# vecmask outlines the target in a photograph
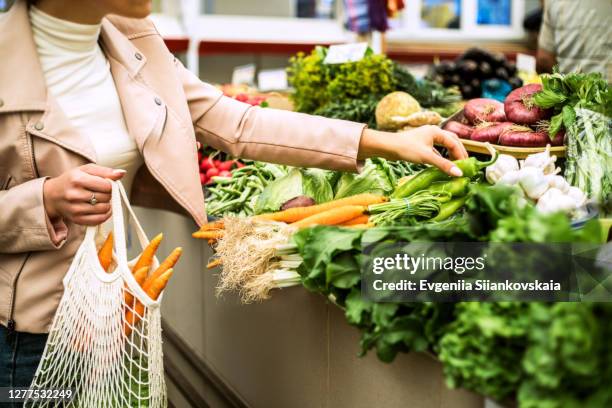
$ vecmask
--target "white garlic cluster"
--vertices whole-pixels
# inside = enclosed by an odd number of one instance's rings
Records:
[[[562,176],[558,175],[560,169],[555,166],[556,156],[550,156],[550,146],[547,146],[546,151],[529,156],[519,163],[514,157],[507,155],[500,155],[497,161],[486,169],[486,178],[489,183],[518,186],[524,196],[536,202],[536,207],[541,213],[563,212],[569,214],[577,214],[583,212],[587,199],[586,195],[579,188],[571,186]]]

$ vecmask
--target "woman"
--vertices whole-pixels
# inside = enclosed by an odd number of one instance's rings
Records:
[[[0,21],[0,215],[0,386],[29,386],[44,347],[46,335],[62,294],[62,279],[84,235],[85,226],[102,224],[110,217],[110,183],[105,179],[122,180],[129,192],[132,184],[136,170],[144,163],[156,182],[201,225],[207,221],[197,167],[196,140],[240,157],[294,165],[356,171],[360,160],[373,156],[434,164],[454,176],[461,176],[460,169],[434,152],[433,143],[447,147],[454,159],[468,156],[455,134],[428,126],[398,135],[366,129],[360,124],[270,109],[259,109],[233,100],[187,71],[168,51],[153,25],[144,19],[150,12],[150,0],[40,0],[31,5],[19,0]]]

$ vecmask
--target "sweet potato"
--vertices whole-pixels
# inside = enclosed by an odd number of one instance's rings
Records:
[[[504,110],[504,104],[494,99],[482,98],[476,98],[467,102],[464,108],[464,115],[470,123],[475,125],[484,122],[502,122],[506,121],[506,116]]]
[[[543,88],[540,84],[528,84],[513,91],[507,96],[504,103],[504,107],[508,120],[521,125],[534,125],[537,123],[550,117],[550,111],[535,106],[533,99],[533,95],[538,92]]]
[[[448,131],[452,132],[456,134],[461,138],[466,139],[470,139],[473,129],[472,127],[466,125],[456,121],[450,121],[445,124],[443,128]]]

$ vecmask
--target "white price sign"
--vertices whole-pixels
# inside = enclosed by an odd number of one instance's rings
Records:
[[[263,70],[258,73],[258,89],[263,92],[278,90],[284,90],[288,88],[288,84],[287,75],[285,69],[271,69],[269,70]]]
[[[255,75],[256,69],[255,64],[248,64],[246,65],[238,66],[234,68],[232,76],[232,81],[230,82],[234,85],[238,85],[242,84],[253,85],[255,80]]]
[[[350,43],[352,44],[331,45],[329,48],[324,61],[325,64],[337,64],[360,61],[365,55],[368,47],[368,43]]]
[[[517,70],[529,73],[536,73],[536,58],[530,55],[518,53],[516,59],[516,64]]]

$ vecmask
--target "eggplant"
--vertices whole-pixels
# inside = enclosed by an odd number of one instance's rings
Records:
[[[455,65],[454,62],[450,61],[441,61],[440,63],[435,66],[435,69],[436,73],[444,75],[450,74],[454,73],[455,69]]]
[[[491,61],[492,66],[496,67],[497,68],[504,67],[504,66],[507,61],[504,54],[500,52],[494,52],[496,53],[491,53],[491,57],[492,63]]]
[[[488,62],[484,61],[479,64],[479,69],[481,76],[481,78],[485,78],[486,79],[491,77],[493,71],[491,66]]]
[[[516,76],[514,76],[508,80],[509,83],[512,87],[514,89],[520,88],[523,84],[523,83],[522,79]]]
[[[517,68],[515,63],[513,62],[508,61],[505,65],[505,67],[510,77],[516,76],[517,72]]]
[[[458,74],[453,74],[450,78],[451,84],[454,85],[461,85],[462,81],[461,80],[461,76]]]
[[[466,99],[471,99],[480,96],[477,92],[472,86],[468,84],[463,84],[460,88],[462,94],[465,100]]]
[[[475,61],[471,60],[465,60],[458,64],[458,68],[461,73],[466,76],[472,77],[476,75],[478,71],[478,65]]]
[[[461,58],[463,60],[471,60],[479,62],[483,62],[484,61],[489,62],[491,58],[491,54],[486,50],[482,48],[478,47],[472,47],[465,51]]]
[[[507,72],[506,68],[502,67],[500,67],[495,70],[495,74],[494,76],[499,79],[508,80],[509,78],[508,72]]]

